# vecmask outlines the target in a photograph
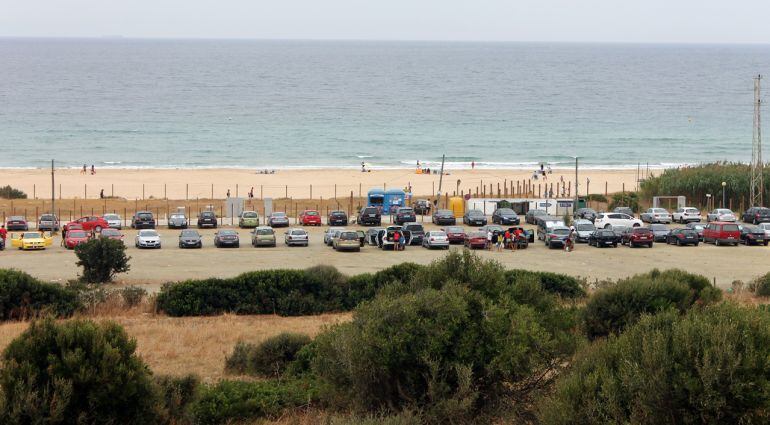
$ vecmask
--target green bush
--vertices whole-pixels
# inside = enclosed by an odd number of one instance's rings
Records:
[[[353,276],[349,278],[347,283],[348,287],[347,297],[345,303],[345,307],[349,310],[355,307],[361,302],[373,299],[380,288],[393,284],[401,284],[411,281],[417,272],[424,267],[410,262],[405,262],[388,267],[375,273],[365,273]]]
[[[557,294],[566,298],[579,298],[583,297],[587,294],[583,288],[585,283],[579,279],[571,276],[547,272],[540,272],[517,269],[505,271],[505,277],[508,284],[514,286],[522,279],[533,278],[539,282],[543,289],[551,293]]]
[[[554,394],[540,405],[540,420],[545,425],[570,424],[604,424],[609,423],[642,424],[685,423],[737,424],[767,423],[770,418],[770,315],[757,309],[741,307],[728,302],[711,307],[691,310],[683,316],[671,311],[643,318],[623,333],[592,345],[578,355],[570,372],[559,380]]]
[[[136,344],[121,327],[113,323],[96,324],[90,321],[75,320],[58,324],[50,319],[32,323],[26,331],[10,343],[3,353],[0,384],[3,409],[1,423],[10,424],[43,423],[153,423],[156,418],[156,392],[149,370],[135,352]]]
[[[192,423],[193,419],[191,411],[192,407],[199,397],[200,379],[194,375],[187,375],[182,377],[166,376],[158,376],[154,379],[158,394],[159,405],[156,409],[158,413],[157,423],[176,424]]]
[[[612,210],[617,207],[627,207],[631,208],[635,212],[639,212],[640,208],[639,201],[639,195],[635,192],[623,192],[619,193],[611,194],[611,201],[608,207],[609,210]]]
[[[129,263],[130,258],[125,253],[126,249],[125,244],[121,241],[102,237],[92,239],[85,243],[79,244],[75,249],[75,253],[78,258],[76,265],[83,268],[82,280],[91,283],[111,282],[115,274],[127,272],[130,268]]]
[[[58,317],[67,317],[73,314],[81,305],[76,291],[51,283],[44,283],[23,272],[10,269],[0,269],[0,319],[4,320],[15,319],[24,319],[44,313],[52,314]]]
[[[204,389],[199,400],[192,408],[195,423],[203,425],[212,424],[239,423],[262,418],[276,418],[286,410],[308,404],[314,398],[312,386],[300,381],[265,381],[255,382],[229,381],[225,380]]]
[[[0,199],[27,199],[27,195],[23,191],[13,188],[9,185],[3,186],[5,187],[0,187]]]
[[[756,296],[766,297],[770,296],[770,273],[765,274],[765,275],[758,277],[752,281],[749,285],[750,290],[755,293]]]
[[[299,351],[312,340],[305,334],[282,333],[264,341],[257,345],[240,342],[237,343],[232,354],[226,358],[225,370],[229,373],[253,375],[270,378],[277,378],[283,374],[289,364],[295,360]]]
[[[125,306],[130,308],[139,305],[142,301],[147,295],[147,291],[141,287],[133,286],[129,286],[119,290]]]
[[[584,325],[587,336],[592,339],[623,331],[628,326],[637,321],[642,314],[651,313],[672,309],[683,312],[695,305],[709,304],[721,299],[721,291],[711,286],[708,280],[704,277],[674,269],[661,272],[656,270],[619,281],[614,285],[598,291],[589,299],[584,312]]]

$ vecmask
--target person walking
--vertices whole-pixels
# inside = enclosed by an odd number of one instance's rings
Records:
[[[486,245],[487,250],[492,250],[493,234],[491,230],[488,230],[487,235],[487,247]]]
[[[0,225],[0,237],[3,241],[3,246],[6,246],[7,231],[5,227],[5,224],[1,224],[3,225]]]
[[[502,252],[503,244],[503,236],[501,233],[497,232],[495,233],[496,243],[497,252]]]
[[[104,197],[104,189],[101,189],[100,192],[100,199],[104,199],[105,195]]]
[[[254,198],[254,187],[251,187],[251,188],[248,195],[249,198],[252,199]]]
[[[475,161],[473,161],[472,160],[471,165],[472,170],[475,169]]]
[[[226,195],[227,198],[230,198],[231,194],[230,189],[228,189]]]
[[[91,175],[95,175],[95,167],[92,163],[91,168]]]

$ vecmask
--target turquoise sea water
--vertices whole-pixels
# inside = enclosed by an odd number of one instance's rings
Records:
[[[0,157],[0,167],[42,167],[54,156],[63,167],[95,164],[99,167],[358,167],[362,160],[376,167],[412,167],[417,159],[432,166],[445,154],[450,167],[502,167],[531,168],[541,162],[567,167],[578,154],[584,166],[610,168],[635,167],[637,163],[661,166],[717,160],[748,160],[751,154],[753,75],[770,71],[770,46],[389,42],[109,40],[0,39],[0,139],[5,154]]]

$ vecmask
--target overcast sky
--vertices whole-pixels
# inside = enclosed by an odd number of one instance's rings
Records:
[[[408,0],[115,0],[1,0],[0,5],[0,36],[65,37],[100,37],[105,36],[182,38],[335,39],[394,40],[551,41],[734,43],[770,43],[770,0]]]

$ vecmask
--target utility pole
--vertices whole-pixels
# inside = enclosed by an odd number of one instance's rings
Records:
[[[54,161],[52,158],[51,165],[51,179],[52,183],[51,192],[51,201],[52,199],[51,208],[51,214],[55,216],[55,174]],[[54,229],[53,228],[52,232],[56,230]],[[55,218],[59,219],[61,218],[57,217]]]
[[[763,194],[764,190],[763,179],[763,168],[761,138],[761,107],[760,90],[761,74],[754,78],[754,107],[753,126],[752,149],[751,175],[750,190],[750,203],[749,207],[759,206],[763,206]]]
[[[442,159],[440,171],[440,177],[439,186],[437,194],[437,199],[440,201],[441,196],[442,192],[441,193],[442,188],[443,176],[445,160],[445,154],[442,154]]]
[[[576,155],[575,160],[575,199],[573,209],[573,214],[577,211],[579,198],[578,183],[578,158]]]

